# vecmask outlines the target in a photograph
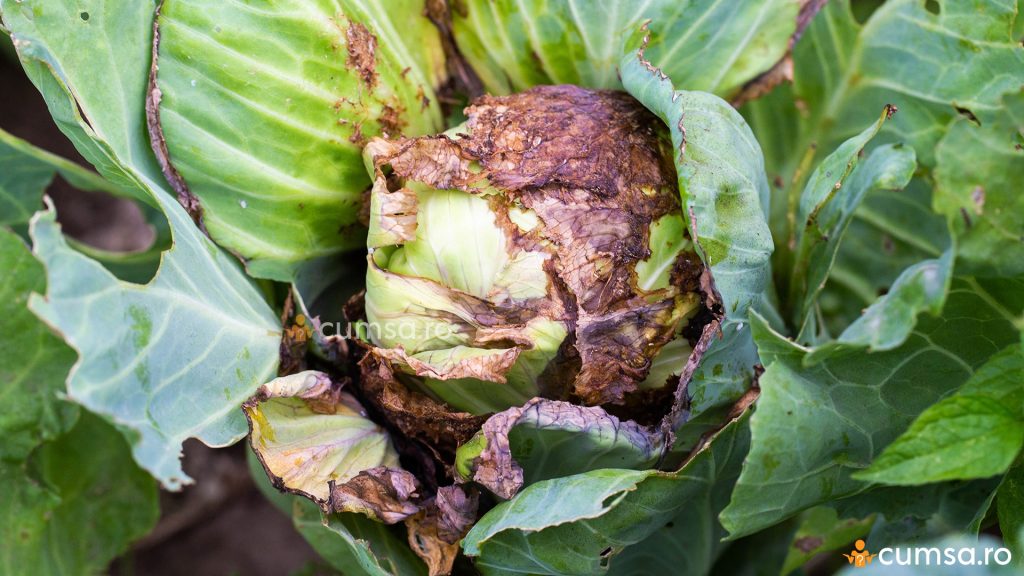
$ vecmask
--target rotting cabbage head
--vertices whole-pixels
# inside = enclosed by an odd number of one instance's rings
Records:
[[[369,142],[364,155],[374,177],[369,227],[364,336],[373,346],[371,356],[390,365],[405,380],[458,409],[480,414],[520,405],[537,396],[589,404],[630,404],[655,395],[681,370],[691,350],[686,328],[700,307],[699,282],[702,265],[694,252],[683,221],[668,135],[661,122],[625,93],[589,90],[572,86],[546,86],[512,96],[479,98],[467,110],[467,123],[440,136]]]

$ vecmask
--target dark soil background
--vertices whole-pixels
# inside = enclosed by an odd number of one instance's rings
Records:
[[[161,518],[154,531],[113,564],[108,572],[113,575],[165,576],[284,575],[319,564],[315,552],[295,530],[289,518],[267,501],[258,490],[248,472],[244,443],[222,450],[213,450],[194,440],[185,445],[184,470],[197,482],[178,493],[162,492],[161,497]],[[88,244],[105,249],[124,251],[146,248],[153,236],[137,207],[129,201],[74,189],[58,177],[48,190],[55,203],[64,232]],[[24,75],[20,66],[0,46],[0,128],[59,155],[88,166],[53,122],[39,93]],[[0,34],[0,44],[8,39]]]

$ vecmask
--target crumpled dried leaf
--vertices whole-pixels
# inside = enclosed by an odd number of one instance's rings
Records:
[[[586,459],[596,463],[603,454],[617,448],[631,456],[636,455],[632,460],[620,459],[615,467],[628,467],[631,463],[645,468],[654,463],[660,452],[662,436],[632,421],[621,421],[598,407],[583,407],[564,402],[537,398],[520,407],[510,409],[492,416],[484,423],[478,436],[459,451],[457,462],[460,474],[477,482],[501,498],[510,499],[524,486],[524,469],[514,458],[509,436],[515,426],[526,426],[537,429],[549,429],[569,432],[578,438],[578,451],[586,454]],[[572,472],[579,473],[587,470],[572,466]],[[546,450],[546,447],[536,446],[535,450]],[[603,444],[597,449],[593,449],[593,444]]]
[[[378,349],[371,349],[360,362],[361,376],[361,389],[367,401],[375,405],[380,413],[405,436],[426,442],[441,451],[453,452],[457,446],[472,437],[486,418],[462,412],[451,411],[448,407],[424,394],[409,389],[396,379],[389,363],[377,355]]]
[[[429,351],[414,355],[407,354],[401,347],[392,349],[384,348],[375,348],[375,353],[396,365],[408,367],[415,375],[443,380],[463,378],[473,378],[500,383],[506,383],[505,374],[516,361],[520,353],[520,348],[481,349],[458,346],[447,350]]]
[[[476,518],[478,499],[476,492],[467,494],[461,486],[447,486],[439,489],[435,498],[426,504],[418,514],[406,519],[410,547],[426,562],[431,576],[450,574],[459,552],[459,541],[468,532]]]
[[[329,498],[325,507],[331,512],[352,512],[361,513],[375,520],[388,524],[397,523],[419,512],[420,508],[418,502],[422,500],[419,483],[411,473],[400,469],[379,466],[361,472],[354,477],[341,484],[331,482]]]
[[[440,380],[470,377],[501,383],[505,372],[516,386],[520,376],[511,373],[528,353],[541,347],[522,332],[525,319],[542,317],[563,327],[580,360],[569,390],[543,390],[543,394],[562,399],[573,395],[589,405],[624,402],[648,378],[653,358],[676,337],[701,304],[697,288],[703,265],[690,249],[681,250],[664,264],[672,269],[672,281],[647,290],[639,288],[637,265],[651,256],[650,228],[663,217],[681,214],[671,149],[663,124],[629,96],[618,92],[587,90],[572,86],[542,86],[514,96],[478,98],[467,110],[466,126],[447,135],[390,141],[372,140],[364,153],[375,174],[366,311],[371,324],[405,322],[421,331],[449,329],[443,338],[433,332],[402,340],[378,338],[373,343],[392,350],[402,345],[406,353],[387,351],[395,363],[416,364],[406,358],[429,350],[449,359],[458,345],[489,351],[457,362],[418,364],[408,372]],[[467,279],[431,258],[443,259],[452,248],[450,236],[440,233],[433,244],[424,202],[436,194],[466,202],[465,213],[492,220],[500,232],[488,246],[502,263],[458,264],[478,275]],[[509,297],[517,292],[501,285],[511,275],[512,263],[521,263],[527,286],[545,288],[541,295],[526,289],[527,298]],[[481,335],[507,334],[520,357],[493,351],[508,344],[488,343]],[[533,397],[542,391],[536,375],[554,357],[560,341],[549,346],[539,370],[532,370]],[[400,288],[401,283],[416,283],[420,290]],[[461,401],[435,389],[447,401]]]
[[[331,496],[325,507],[328,512],[357,512],[386,524],[405,523],[410,547],[427,564],[431,576],[450,574],[459,552],[459,542],[477,519],[478,493],[461,486],[448,486],[439,488],[435,496],[428,497],[415,477],[407,471],[383,466],[364,471],[343,484],[331,484]]]
[[[307,371],[275,379],[261,387],[255,396],[242,405],[250,426],[250,444],[276,488],[305,496],[323,505],[330,496],[329,484],[347,481],[366,469],[381,466],[398,467],[398,457],[385,430],[369,419],[359,402],[322,372]]]

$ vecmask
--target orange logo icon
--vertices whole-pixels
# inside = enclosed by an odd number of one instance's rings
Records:
[[[298,314],[295,319],[295,324],[286,330],[286,335],[290,337],[295,343],[304,343],[312,337],[313,332],[311,328],[306,325],[306,319],[303,314]]]
[[[859,568],[868,566],[877,554],[870,554],[865,548],[865,542],[859,539],[855,543],[855,550],[852,550],[850,554],[843,554],[849,563]]]

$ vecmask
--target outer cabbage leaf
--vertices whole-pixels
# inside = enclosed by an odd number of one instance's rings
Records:
[[[1024,196],[1020,193],[1024,172],[1024,92],[1018,91],[1005,97],[999,110],[978,111],[977,116],[980,126],[966,118],[957,119],[937,147],[935,208],[950,217],[959,240],[958,258],[966,272],[984,275],[1014,276],[1024,274]]]
[[[946,218],[932,210],[932,195],[930,185],[924,178],[914,178],[904,190],[895,191],[879,189],[868,192],[854,214],[829,274],[829,278],[817,301],[825,327],[830,334],[839,334],[860,318],[864,308],[873,305],[880,294],[899,293],[897,279],[904,274],[907,279],[899,283],[918,291],[888,298],[892,305],[905,298],[916,302],[901,308],[892,308],[888,305],[875,308],[894,327],[912,327],[912,322],[906,325],[901,319],[913,320],[923,304],[929,312],[937,313],[945,296],[946,289],[940,280],[949,276],[942,269],[953,266],[952,239]],[[872,324],[868,321],[858,329],[838,339],[875,348],[898,345],[904,335],[901,330],[881,329],[876,334],[868,332]],[[915,265],[915,272],[907,271]]]
[[[712,506],[711,487],[723,464],[744,451],[747,431],[745,421],[733,421],[712,440],[703,446],[678,472],[640,471],[605,469],[543,481],[530,485],[515,497],[489,511],[464,538],[462,544],[464,552],[475,559],[475,566],[487,575],[523,573],[552,575],[603,574],[615,569],[618,554],[627,546],[641,542],[678,515],[691,514],[696,506]],[[707,516],[695,516],[694,521],[701,522],[714,515],[710,510]]]
[[[293,521],[295,527],[325,561],[338,571],[355,576],[398,576],[426,574],[425,567],[408,546],[407,542],[394,533],[392,528],[355,513],[343,513],[324,516],[318,506],[305,497],[281,492],[272,485],[261,463],[254,453],[250,451],[248,461],[251,475],[261,493]]]
[[[34,212],[43,206],[42,197],[56,174],[79,190],[102,192],[117,196],[133,198],[133,195],[86,168],[39,148],[0,129],[0,225],[12,225],[20,233]],[[148,204],[137,204],[153,233],[153,240],[147,248],[132,252],[111,251],[93,247],[69,237],[69,243],[77,250],[99,261],[121,279],[142,283],[152,278],[159,265],[160,254],[170,247],[171,239],[166,219],[160,209]]]
[[[1024,383],[1020,378],[1024,371],[1024,351],[1014,342],[978,369],[958,393],[940,401],[923,412],[903,435],[898,438],[866,469],[855,474],[856,479],[892,485],[916,485],[954,479],[984,478],[1003,473],[1008,469],[1024,445]]]
[[[691,413],[694,420],[679,437],[681,449],[692,448],[702,433],[722,420],[723,413],[750,385],[758,358],[746,325],[747,313],[751,306],[765,304],[770,276],[770,261],[773,244],[767,221],[768,189],[760,147],[744,120],[730,105],[711,94],[674,90],[672,81],[645,59],[644,48],[624,56],[620,64],[620,74],[626,90],[664,121],[671,131],[684,216],[699,255],[709,267],[725,318],[721,326],[722,337],[712,342],[695,371],[688,392],[692,398]]]
[[[42,196],[55,174],[59,174],[75,187],[81,190],[108,192],[114,194],[121,194],[120,190],[97,175],[76,164],[33,146],[27,142],[0,129],[0,225],[11,225],[27,223],[34,212],[42,207]]]
[[[739,476],[743,459],[749,447],[749,430],[742,421],[732,435],[718,437],[709,457],[693,463],[682,472],[692,481],[704,485],[695,489],[687,503],[674,518],[640,542],[627,548],[610,562],[610,572],[617,575],[645,575],[654,572],[688,574],[707,574],[731,544],[723,540],[726,534],[717,517],[727,504],[736,480]]]
[[[1019,314],[1024,305],[1020,281],[955,280],[942,313],[938,318],[923,317],[902,347],[868,355],[834,352],[811,366],[808,357],[812,351],[790,341],[767,326],[761,318],[754,321],[755,337],[767,369],[760,379],[762,393],[755,416],[751,419],[752,446],[729,507],[723,512],[722,521],[734,538],[776,523],[808,507],[864,491],[869,485],[851,478],[852,473],[864,468],[927,407],[962,384],[992,355],[1011,342],[1019,342],[1020,337],[1005,309],[993,306],[993,293],[1005,298],[1002,304]],[[777,441],[781,436],[792,440],[784,444]]]
[[[506,94],[541,84],[573,84],[595,88],[619,88],[616,69],[630,34],[648,19],[655,35],[648,52],[648,58],[686,89],[713,92],[725,97],[735,94],[743,85],[769,69],[785,56],[798,25],[799,0],[734,1],[716,0],[602,0],[594,3],[575,0],[472,0],[458,3],[453,10],[453,30],[458,46],[490,92]]]
[[[68,381],[68,396],[117,424],[129,439],[136,460],[171,489],[187,481],[178,461],[181,441],[194,435],[210,445],[227,445],[244,435],[247,426],[237,406],[273,373],[277,361],[278,321],[236,261],[199,232],[181,206],[162,188],[160,170],[145,140],[144,104],[152,33],[153,4],[146,2],[83,2],[73,7],[46,2],[2,2],[0,7],[28,75],[41,91],[59,127],[106,178],[132,196],[162,209],[174,234],[174,247],[164,255],[159,274],[146,287],[120,281],[95,261],[71,249],[59,233],[52,210],[38,214],[34,223],[35,252],[48,269],[48,295],[31,301],[32,310],[59,330],[81,356]]]
[[[64,390],[64,380],[75,359],[73,352],[26,308],[29,295],[45,288],[45,272],[18,236],[0,227],[0,270],[4,271],[5,279],[0,285],[0,354],[5,360],[0,367],[0,394],[4,399],[4,409],[0,414],[0,461],[21,461],[41,442],[54,439],[73,424],[77,411],[73,405],[60,401],[58,395]]]
[[[564,402],[535,398],[522,407],[513,408],[491,416],[473,439],[458,448],[455,467],[463,478],[475,480],[503,498],[510,498],[524,485],[566,475],[567,471],[578,473],[604,468],[645,470],[655,464],[661,453],[662,437],[632,421],[621,421],[598,407],[583,407]]]
[[[154,126],[162,130],[165,168],[180,194],[185,187],[197,197],[206,226],[214,240],[247,259],[250,274],[290,281],[301,262],[362,245],[365,231],[357,221],[364,190],[371,184],[361,162],[361,146],[372,136],[416,135],[441,131],[442,116],[434,88],[443,81],[444,61],[439,34],[424,14],[424,0],[368,1],[291,0],[286,2],[227,3],[215,0],[165,0],[159,18],[156,81],[151,103]]]
[[[916,166],[913,150],[901,145],[879,147],[860,163],[859,157],[870,140],[881,128],[892,111],[887,107],[879,120],[859,135],[847,141],[821,163],[811,176],[796,208],[794,216],[798,225],[793,240],[795,247],[793,266],[789,286],[789,303],[793,310],[792,319],[801,342],[815,342],[821,337],[821,328],[817,324],[816,304],[818,296],[825,285],[848,226],[857,208],[869,192],[880,189],[899,190],[908,184]]]
[[[116,430],[96,416],[84,411],[78,421],[70,431],[56,439],[42,444],[24,464],[0,463],[0,479],[6,493],[0,501],[0,536],[5,544],[0,549],[0,570],[4,575],[24,576],[102,573],[114,558],[125,551],[130,543],[151,530],[159,516],[157,483],[133,462],[126,442]]]
[[[1016,8],[1012,1],[983,2],[938,1],[936,15],[919,0],[898,0],[880,5],[862,27],[853,17],[849,0],[830,1],[812,22],[794,50],[794,85],[748,105],[744,111],[766,149],[770,177],[781,191],[773,197],[772,221],[778,247],[782,248],[790,236],[786,215],[787,199],[796,194],[807,175],[807,167],[815,165],[823,155],[854,134],[887,103],[897,106],[901,112],[884,126],[875,144],[898,141],[915,148],[919,163],[928,170],[937,166],[936,145],[958,117],[977,118],[999,110],[1004,93],[1019,90],[1024,80],[1024,49],[1011,34]],[[925,240],[919,229],[911,227],[893,240]],[[873,275],[865,271],[851,285],[871,284]],[[969,199],[970,191],[957,190],[956,196]],[[900,268],[893,270],[887,281],[894,279]]]

